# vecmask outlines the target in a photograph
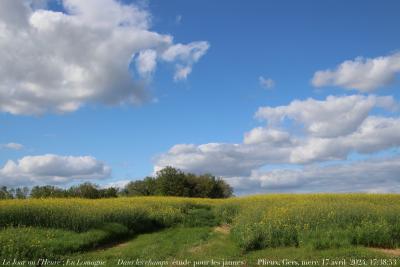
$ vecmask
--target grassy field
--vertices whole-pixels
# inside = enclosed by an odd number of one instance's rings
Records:
[[[0,266],[32,265],[53,266],[344,266],[400,266],[397,249],[400,245],[400,195],[334,194],[318,194],[314,195],[265,195],[221,200],[160,197],[146,197],[92,200],[74,199],[14,200],[0,201]]]

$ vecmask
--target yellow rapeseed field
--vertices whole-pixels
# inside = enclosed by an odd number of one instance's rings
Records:
[[[220,200],[166,197],[138,197],[90,200],[80,199],[48,199],[4,200],[0,201],[0,240],[0,244],[3,248],[0,255],[10,255],[19,248],[19,255],[40,255],[33,250],[28,253],[16,243],[12,243],[10,237],[22,233],[32,238],[26,238],[37,251],[51,245],[38,245],[41,241],[35,237],[35,233],[50,234],[53,240],[70,238],[71,242],[82,242],[78,245],[61,248],[71,252],[109,240],[120,235],[141,233],[172,226],[193,220],[199,225],[212,221],[218,224],[230,224],[232,239],[244,250],[255,250],[268,247],[296,247],[309,246],[316,249],[336,248],[357,245],[388,248],[398,247],[400,243],[400,195],[392,194],[275,194],[244,197],[238,197]],[[56,231],[67,231],[69,235]],[[6,253],[4,247],[10,248]]]

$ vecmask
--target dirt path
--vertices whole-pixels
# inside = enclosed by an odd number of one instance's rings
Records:
[[[372,251],[378,252],[388,255],[393,256],[400,257],[400,249],[391,249],[375,248],[371,248]]]
[[[212,245],[209,241],[210,240],[207,240],[208,242],[192,247],[188,249],[188,252],[193,253],[198,253],[206,249]],[[230,232],[230,225],[219,225],[221,226],[217,226],[212,229],[213,232],[224,235],[228,235]]]
[[[218,226],[214,228],[214,232],[220,233],[223,234],[229,234],[230,232],[231,226],[226,224],[224,225]]]

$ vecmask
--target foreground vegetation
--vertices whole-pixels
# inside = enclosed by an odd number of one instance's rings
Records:
[[[329,259],[337,261],[346,261],[350,265],[356,259],[362,260],[368,265],[374,264],[378,258],[394,262],[392,258],[365,247],[348,247],[320,250],[315,250],[309,247],[290,247],[268,248],[252,251],[244,252],[231,237],[228,232],[221,231],[217,228],[205,227],[175,227],[152,233],[143,234],[132,240],[113,247],[82,253],[75,254],[67,259],[74,261],[82,260],[93,261],[100,260],[104,262],[106,266],[115,266],[122,261],[131,262],[130,266],[146,266],[146,262],[164,262],[166,266],[258,266],[262,265],[275,266],[293,266],[295,261],[304,266],[322,266],[324,260]]]
[[[271,195],[223,199],[204,199],[161,197],[138,197],[90,200],[84,199],[48,199],[4,200],[0,202],[0,258],[36,259],[41,258],[62,259],[66,257],[97,258],[116,260],[120,257],[151,257],[161,260],[174,258],[185,259],[200,259],[206,257],[254,260],[258,257],[309,259],[317,256],[321,258],[331,255],[341,257],[374,257],[377,253],[366,248],[396,248],[400,246],[400,195],[338,194],[316,194],[314,195]],[[214,230],[221,224],[227,231],[223,233]],[[111,246],[132,238],[125,246]],[[139,244],[148,246],[144,251],[138,249]]]
[[[237,204],[239,212],[235,218],[232,231],[234,237],[242,248],[246,250],[251,250],[268,247],[285,247],[290,246],[295,247],[309,245],[316,249],[336,248],[351,245],[358,245],[388,248],[394,248],[400,245],[400,195],[360,195],[354,194],[352,195],[284,195],[262,196],[230,201]]]

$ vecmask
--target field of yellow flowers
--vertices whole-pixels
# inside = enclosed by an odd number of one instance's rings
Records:
[[[399,246],[400,242],[400,195],[338,194],[316,194],[314,195],[281,195],[257,196],[240,199],[227,200],[239,206],[237,215],[233,220],[232,234],[242,248],[246,250],[251,250],[268,247],[303,246],[311,246],[315,249],[321,249],[334,248],[351,245],[358,245],[387,248],[393,248]]]
[[[88,250],[140,234],[164,228],[183,225],[187,227],[229,225],[231,238],[243,252],[267,248],[286,247],[307,247],[314,250],[320,250],[356,246],[391,248],[400,247],[400,195],[342,194],[324,194],[284,195],[280,194],[233,198],[221,200],[162,197],[139,197],[91,200],[77,199],[48,199],[6,200],[0,201],[0,258],[13,257],[29,259],[41,257],[56,258],[61,255]]]

